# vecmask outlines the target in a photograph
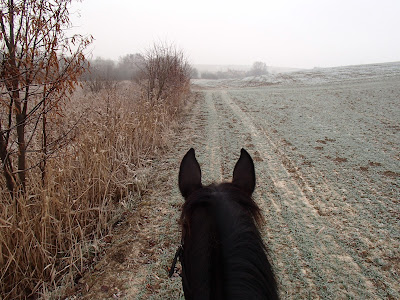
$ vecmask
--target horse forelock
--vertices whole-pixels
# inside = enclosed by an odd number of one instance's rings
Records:
[[[260,209],[251,196],[245,193],[230,183],[223,183],[219,184],[213,184],[204,187],[192,193],[186,200],[183,206],[181,216],[181,224],[185,224],[189,225],[190,221],[190,217],[194,210],[199,206],[208,206],[212,207],[215,213],[224,212],[224,208],[234,205],[240,205],[244,211],[251,216],[259,229],[263,224],[263,218]]]

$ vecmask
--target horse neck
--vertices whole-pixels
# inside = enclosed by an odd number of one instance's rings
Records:
[[[217,232],[215,220],[210,212],[212,209],[210,205],[198,205],[190,214],[190,225],[185,229],[184,240],[184,246],[183,285],[186,299],[224,299],[223,294],[223,271]]]
[[[259,211],[253,200],[245,198],[245,196],[225,190],[223,186],[216,186],[194,200],[192,209],[188,209],[190,216],[189,238],[185,240],[186,256],[185,261],[192,265],[187,266],[188,274],[187,279],[190,283],[193,295],[199,295],[207,299],[241,299],[246,296],[254,295],[255,299],[264,299],[270,290],[276,294],[276,286],[270,266],[265,253],[263,243],[256,225],[254,219]]]

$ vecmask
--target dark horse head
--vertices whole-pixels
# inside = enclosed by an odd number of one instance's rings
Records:
[[[255,174],[253,160],[246,150],[242,149],[240,157],[234,169],[232,183],[213,184],[208,186],[203,186],[201,182],[201,169],[196,159],[194,149],[190,149],[181,161],[179,176],[179,188],[185,200],[182,211],[181,219],[182,231],[182,246],[180,258],[182,265],[182,279],[185,299],[278,299],[276,284],[266,252],[258,227],[262,221],[260,210],[251,197],[255,187]]]

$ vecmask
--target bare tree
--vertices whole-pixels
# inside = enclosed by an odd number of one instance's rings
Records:
[[[268,72],[267,65],[263,62],[258,61],[254,62],[251,69],[248,73],[251,76],[258,76],[268,74]]]
[[[191,73],[190,75],[192,79],[198,79],[199,77],[199,73],[198,69],[194,68],[191,69]]]
[[[68,7],[72,0],[0,0],[0,49],[1,53],[0,108],[0,156],[4,176],[11,195],[16,192],[24,192],[26,187],[26,175],[29,168],[40,166],[43,182],[45,182],[46,166],[46,161],[50,153],[56,146],[58,138],[49,141],[49,125],[60,112],[62,108],[62,102],[74,89],[83,70],[83,63],[85,59],[83,51],[91,41],[91,37],[87,38],[77,35],[66,37],[65,32],[70,26]],[[27,166],[27,153],[41,153],[41,159]],[[39,139],[39,145],[34,143]],[[13,167],[16,162],[17,170]]]

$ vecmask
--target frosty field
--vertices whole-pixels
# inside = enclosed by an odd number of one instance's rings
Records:
[[[248,150],[255,162],[257,182],[254,198],[264,212],[265,222],[263,234],[276,275],[282,299],[400,299],[400,77],[397,63],[390,72],[371,71],[369,76],[330,77],[322,76],[318,82],[303,81],[272,84],[265,82],[258,86],[223,82],[206,83],[197,81],[197,100],[193,105],[182,128],[181,135],[176,137],[176,149],[164,163],[164,171],[160,173],[163,191],[152,198],[153,204],[146,214],[146,221],[141,227],[146,233],[141,232],[142,246],[139,257],[147,262],[132,267],[133,257],[125,259],[132,265],[125,270],[136,278],[124,294],[132,299],[179,299],[182,295],[180,278],[168,279],[166,274],[179,241],[177,221],[182,200],[176,187],[179,162],[189,148],[194,147],[203,172],[203,182],[230,180],[233,168],[242,147]],[[305,78],[302,74],[289,75]]]
[[[198,160],[206,162],[209,157],[207,178],[215,180],[230,179],[232,167],[241,146],[251,151],[256,163],[258,182],[255,198],[264,211],[266,220],[265,237],[280,285],[283,298],[354,298],[358,299],[377,298],[399,298],[400,250],[399,222],[400,132],[400,98],[399,77],[375,80],[343,82],[308,86],[282,86],[235,90],[227,89],[205,91],[198,124],[204,130],[193,143],[202,155]]]

